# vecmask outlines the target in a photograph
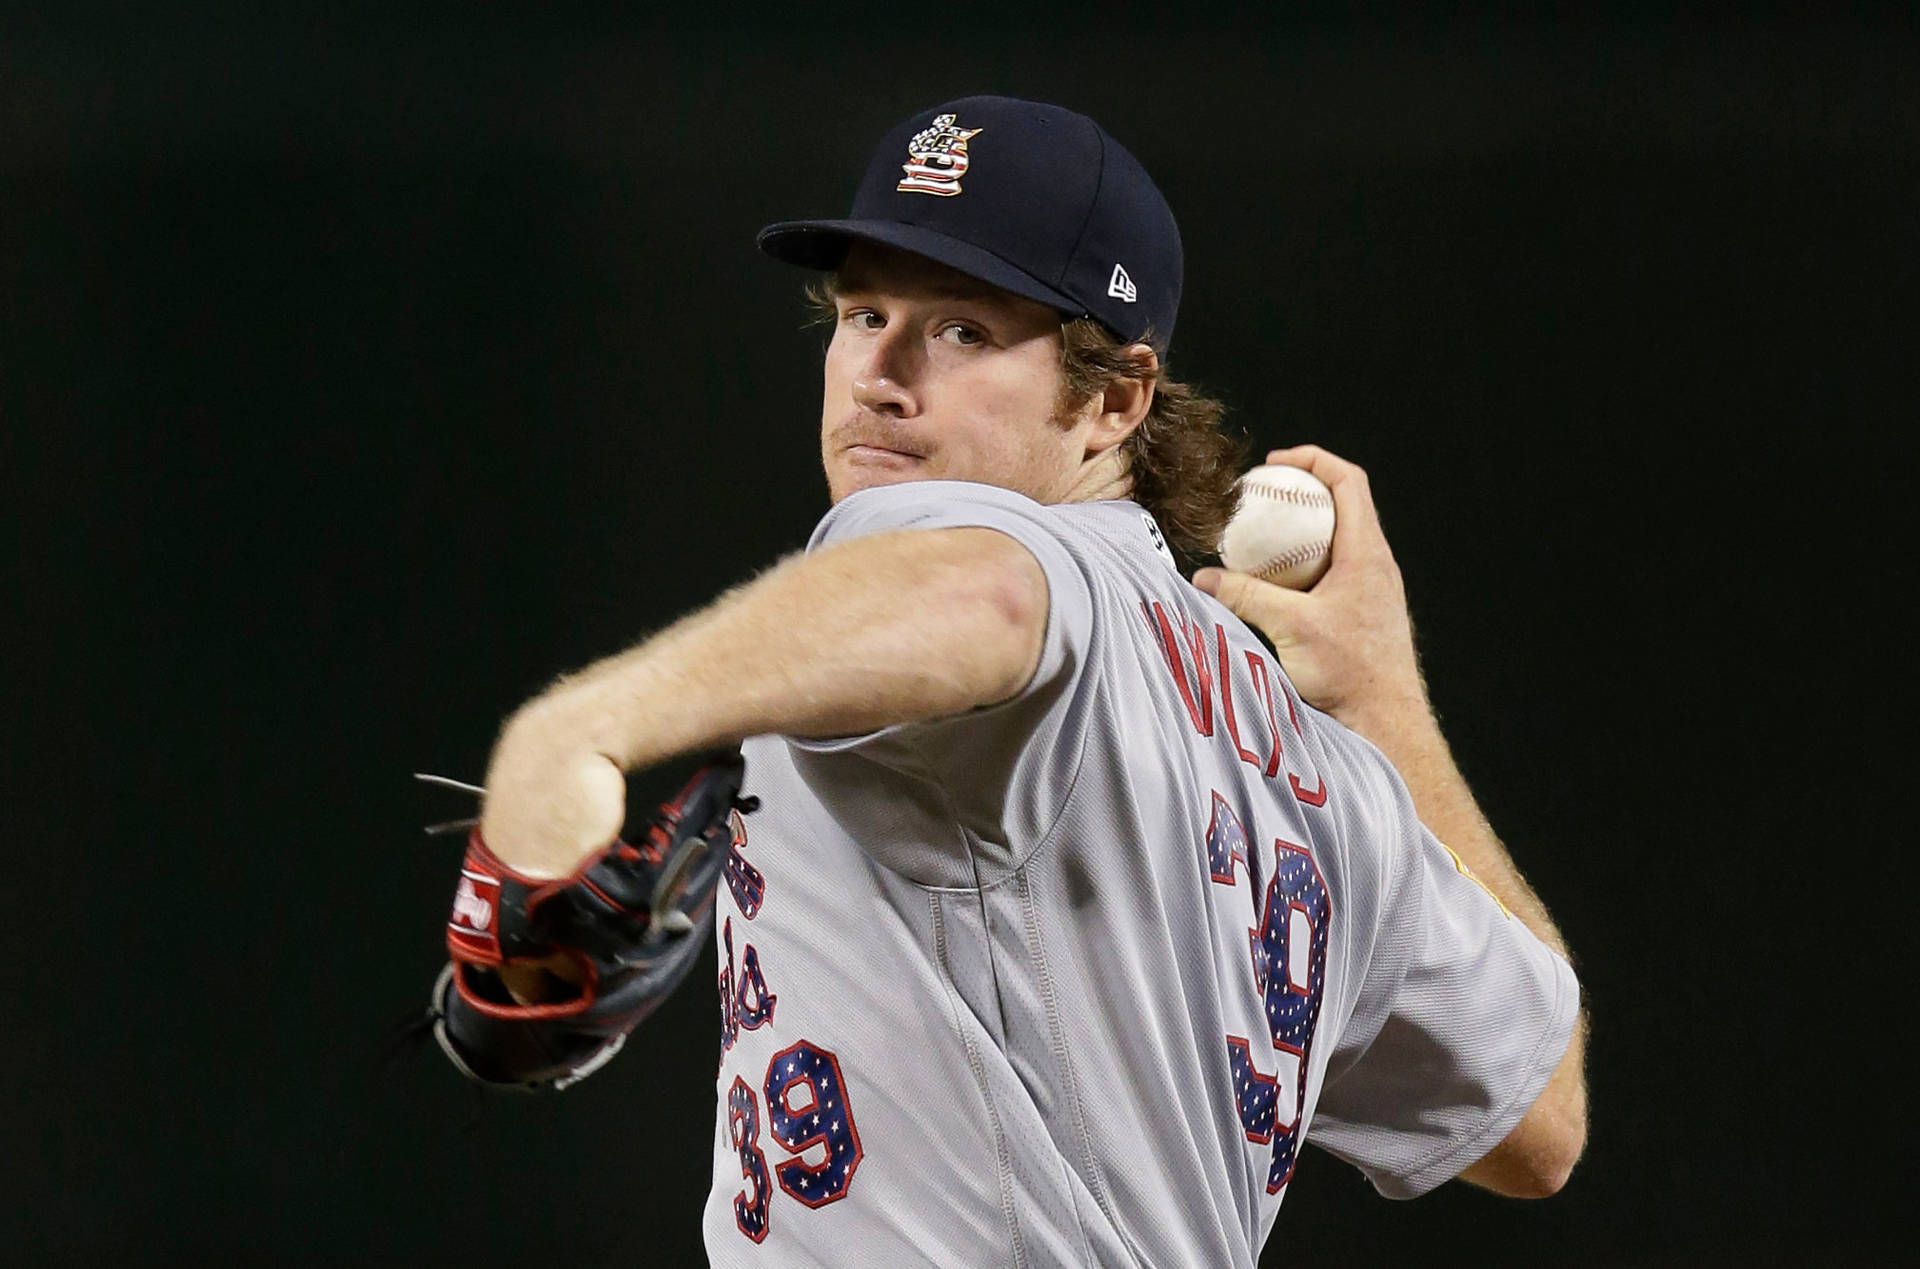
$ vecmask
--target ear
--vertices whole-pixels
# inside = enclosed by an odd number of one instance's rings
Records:
[[[1139,369],[1139,376],[1116,379],[1106,387],[1086,439],[1086,456],[1091,457],[1117,446],[1138,427],[1150,411],[1159,364],[1157,354],[1146,343],[1137,343],[1126,349],[1126,355]]]

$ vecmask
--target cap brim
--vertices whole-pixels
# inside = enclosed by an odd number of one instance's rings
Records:
[[[1076,317],[1085,315],[1085,307],[1021,269],[980,247],[920,226],[888,221],[860,220],[812,220],[775,223],[762,229],[756,243],[764,253],[787,263],[818,270],[839,269],[852,242],[858,240],[882,244],[922,256],[984,282]]]

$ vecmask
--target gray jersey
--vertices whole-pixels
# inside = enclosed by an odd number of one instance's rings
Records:
[[[1498,1142],[1530,1106],[1565,1050],[1578,1003],[1573,972],[1529,933],[1419,823],[1401,780],[1373,746],[1300,701],[1272,655],[1234,615],[1179,576],[1150,517],[1130,501],[1045,506],[988,485],[931,481],[877,488],[849,496],[822,520],[809,548],[891,529],[987,525],[1023,542],[1045,569],[1051,604],[1039,670],[1019,697],[989,709],[829,742],[760,737],[746,744],[747,786],[763,807],[737,828],[716,920],[723,1022],[713,1176],[704,1232],[715,1265],[1253,1266],[1306,1139],[1357,1165],[1385,1195],[1414,1196],[1451,1177]]]

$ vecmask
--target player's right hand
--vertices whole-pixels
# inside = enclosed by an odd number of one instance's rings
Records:
[[[1418,665],[1402,578],[1380,525],[1364,469],[1313,444],[1269,452],[1266,462],[1304,468],[1328,486],[1336,508],[1328,572],[1308,591],[1293,591],[1223,568],[1204,568],[1194,574],[1194,585],[1215,597],[1270,639],[1290,679],[1303,698],[1365,736],[1404,717],[1407,710],[1429,711]]]

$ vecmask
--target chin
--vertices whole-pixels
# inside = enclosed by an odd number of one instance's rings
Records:
[[[925,462],[885,463],[840,462],[827,471],[827,478],[831,503],[836,503],[853,493],[864,489],[936,478],[927,470]]]
[[[866,489],[928,479],[929,477],[913,473],[858,471],[841,474],[838,478],[828,480],[831,501],[836,503],[853,493]]]

